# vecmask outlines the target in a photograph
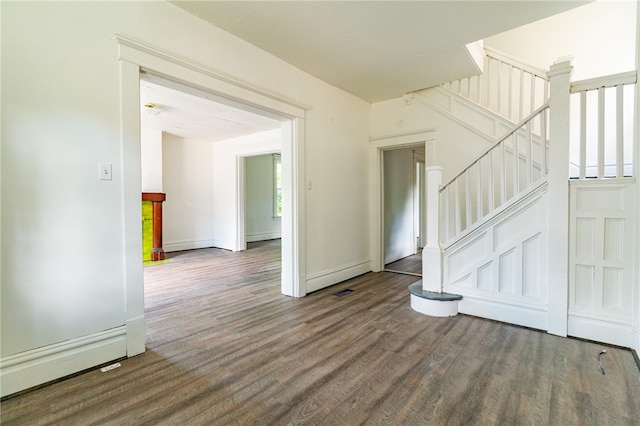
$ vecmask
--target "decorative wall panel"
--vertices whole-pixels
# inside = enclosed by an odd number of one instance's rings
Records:
[[[545,185],[519,202],[490,220],[480,228],[445,250],[444,259],[444,291],[464,295],[459,305],[459,312],[546,330],[547,290],[546,284],[547,264],[545,255],[547,242],[546,207],[546,187]]]
[[[536,235],[523,243],[523,266],[522,295],[529,297],[538,298],[541,293],[541,286],[543,277],[541,275],[541,266],[544,260],[542,256],[540,243],[541,239],[541,234],[536,234]]]
[[[633,326],[633,309],[634,303],[633,280],[635,253],[633,238],[635,226],[634,207],[635,181],[631,179],[609,179],[605,180],[593,180],[571,181],[570,193],[569,300],[568,323],[568,333],[574,336],[628,347],[632,346]]]

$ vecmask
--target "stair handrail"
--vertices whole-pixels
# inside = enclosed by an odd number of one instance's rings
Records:
[[[633,84],[637,83],[637,79],[638,71],[636,70],[614,74],[602,77],[593,78],[579,81],[572,82],[570,92],[572,94],[585,91],[595,90],[601,88],[607,88],[622,85]]]
[[[467,172],[467,170],[474,166],[479,161],[483,159],[488,154],[514,134],[516,132],[523,128],[526,124],[540,114],[540,113],[549,108],[548,101],[529,115],[520,122],[488,148],[476,157],[461,171],[440,188],[440,194],[457,179]]]

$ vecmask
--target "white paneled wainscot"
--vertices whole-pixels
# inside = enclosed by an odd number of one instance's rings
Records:
[[[547,209],[547,194],[546,185],[544,185],[501,214],[495,217],[445,250],[443,259],[444,271],[444,291],[464,296],[459,305],[459,312],[545,330],[547,329],[547,289],[546,284],[547,266],[546,251],[548,228],[545,218]]]
[[[634,248],[635,179],[624,179],[571,181],[570,189],[571,215],[570,219],[569,270],[569,296],[568,333],[574,336],[628,347],[632,346],[633,330],[633,278],[636,255]]]

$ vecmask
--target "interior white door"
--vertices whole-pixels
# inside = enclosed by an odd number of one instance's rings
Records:
[[[635,250],[633,243],[634,228],[635,182],[628,183],[624,180],[584,180],[571,182],[570,189],[569,298],[568,325],[568,335],[627,347],[631,347],[633,343],[634,282],[633,282]]]

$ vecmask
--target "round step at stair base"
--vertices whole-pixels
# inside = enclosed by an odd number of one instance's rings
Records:
[[[439,317],[443,317],[456,316],[458,313],[458,300],[447,300],[449,301],[427,299],[411,294],[411,308],[416,311],[425,315]]]

